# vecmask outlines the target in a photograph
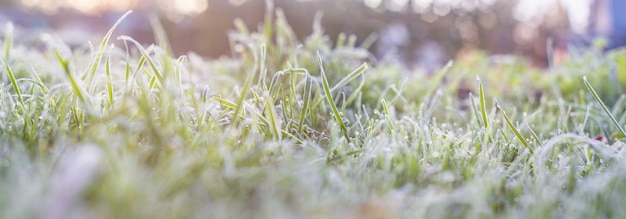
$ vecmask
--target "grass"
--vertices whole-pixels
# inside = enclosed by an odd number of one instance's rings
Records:
[[[115,35],[112,28],[97,49],[89,46],[71,49],[52,37],[40,45],[24,45],[6,28],[0,95],[0,218],[425,218],[626,218],[626,168],[623,126],[626,122],[624,88],[626,84],[626,54],[623,50],[604,54],[593,48],[547,70],[536,70],[517,57],[504,63],[477,51],[448,65],[432,76],[398,66],[391,57],[372,64],[367,48],[356,45],[354,36],[342,35],[335,46],[323,33],[319,18],[313,23],[313,34],[299,42],[280,10],[268,9],[268,14],[257,32],[249,30],[239,21],[237,30],[229,33],[234,55],[210,61],[193,55],[173,57],[157,24],[158,45],[143,46],[125,35],[117,38],[125,47],[111,47],[109,39]]]

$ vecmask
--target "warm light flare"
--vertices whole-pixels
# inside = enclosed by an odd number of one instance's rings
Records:
[[[174,5],[174,9],[178,12],[182,13],[183,14],[193,15],[201,13],[207,9],[208,7],[208,1],[204,0],[178,0],[176,1],[172,1]]]
[[[27,7],[40,9],[47,13],[54,13],[60,8],[71,8],[83,13],[94,14],[109,10],[127,10],[135,8],[141,4],[146,5],[156,5],[166,12],[167,16],[171,19],[176,19],[182,16],[191,16],[199,14],[207,10],[209,6],[209,0],[53,0],[19,0],[23,5]],[[575,1],[565,0],[525,0],[519,1],[513,12],[515,18],[531,25],[537,25],[548,12],[552,11],[556,4],[561,4],[564,8],[569,16],[569,20],[573,30],[577,32],[582,32],[586,27],[589,14],[589,6],[590,0],[579,0]],[[474,1],[462,0],[413,0],[410,6],[408,0],[363,0],[364,4],[372,8],[378,8],[385,2],[384,6],[393,11],[400,11],[408,8],[420,13],[424,13],[429,9],[433,10],[437,15],[442,16],[450,12],[451,9],[459,7],[469,9],[477,8],[481,5],[492,5],[497,0],[478,0]],[[234,5],[242,5],[247,0],[227,0]]]

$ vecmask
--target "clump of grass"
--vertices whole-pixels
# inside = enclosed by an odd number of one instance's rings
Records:
[[[558,78],[530,67],[522,61],[500,63],[479,52],[465,59],[455,60],[433,76],[415,73],[390,62],[368,63],[369,54],[354,36],[341,35],[334,47],[323,33],[319,17],[314,22],[312,35],[298,42],[281,11],[269,7],[265,22],[258,31],[248,30],[239,20],[230,36],[234,52],[233,57],[209,60],[193,56],[172,57],[165,35],[155,22],[158,45],[143,45],[127,36],[114,37],[115,26],[107,33],[99,47],[86,53],[79,49],[69,50],[56,39],[49,39],[48,49],[42,52],[7,35],[3,38],[4,52],[0,93],[0,218],[67,217],[134,218],[192,218],[196,217],[315,218],[377,217],[386,218],[581,218],[626,217],[626,211],[619,204],[626,201],[624,143],[610,132],[625,122],[623,97],[617,101],[603,99],[588,82],[566,89],[559,79],[571,72],[576,77],[576,66],[591,62],[616,66],[616,72],[623,72],[624,53],[572,60],[572,64],[552,67],[549,71],[560,71]],[[124,42],[125,48],[110,47],[110,38]],[[476,75],[481,76],[478,85],[471,83]]]

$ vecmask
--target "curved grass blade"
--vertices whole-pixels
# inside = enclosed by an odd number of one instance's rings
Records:
[[[330,89],[331,92],[336,90],[347,84],[365,72],[368,68],[368,67],[367,63],[363,63],[357,68],[341,80]]]
[[[474,97],[473,93],[470,92],[469,95],[470,102],[472,107],[472,111],[473,111],[478,124],[479,126],[481,122],[479,118],[481,117],[478,112],[478,110],[474,101]]]
[[[326,99],[330,106],[333,112],[334,116],[340,127],[347,141],[350,142],[347,129],[345,124],[343,121],[342,115],[338,112],[337,107],[334,102],[330,89],[329,83],[324,70],[321,56],[318,50],[317,52],[317,56],[320,67],[324,93],[325,93]]]
[[[4,57],[5,61],[6,61],[10,60],[10,56],[12,48],[13,40],[13,31],[14,27],[13,27],[12,23],[8,23],[6,26],[4,44],[5,42],[5,52]]]
[[[309,111],[310,104],[311,100],[312,84],[312,77],[307,73],[305,76],[304,94],[303,99],[304,102],[302,111],[300,117],[298,131],[301,132],[304,126],[304,121]]]
[[[107,45],[113,32],[121,23],[128,15],[132,13],[132,10],[129,10],[118,19],[108,31],[103,39],[100,44],[98,50],[95,54],[96,55],[90,64],[91,68],[86,76],[87,76],[87,83],[89,86],[92,82],[95,74],[98,68],[104,52]]]
[[[113,105],[113,94],[112,81],[110,69],[110,59],[111,53],[110,55],[111,50],[109,50],[109,53],[105,61],[105,65],[106,81],[107,93],[109,102],[109,106],[112,107]]]
[[[391,121],[391,119],[389,115],[389,111],[387,102],[383,99],[381,101],[381,105],[382,103],[385,118],[388,128],[390,136],[393,136],[395,130],[393,125]]]
[[[503,114],[503,116],[508,126],[514,133],[521,142],[525,148],[526,147],[528,149],[531,155],[534,154],[534,150],[531,148],[529,144],[524,137],[519,131],[513,124],[510,120],[506,113],[502,108],[501,111]]]
[[[489,125],[488,122],[486,107],[484,94],[484,90],[482,82],[479,77],[478,79],[479,83],[479,98],[482,116],[484,128],[488,128]]]
[[[600,98],[587,79],[584,75],[583,80],[585,85],[588,90],[596,101],[606,113],[610,118],[613,123],[617,126],[622,135],[626,136],[626,132],[612,114],[607,107]]]
[[[3,61],[5,65],[5,69],[7,72],[14,89],[17,95],[18,99],[18,100],[23,107],[24,105],[24,101],[19,87],[17,83],[16,79],[12,70],[9,65],[7,60],[4,58],[3,57]]]
[[[56,48],[53,48],[53,52],[58,62],[59,62],[63,69],[70,82],[72,89],[82,103],[91,107],[91,102],[86,99],[84,93],[83,95],[83,90],[80,86],[71,72],[69,68],[69,64],[67,60],[64,59]]]
[[[362,90],[365,84],[365,79],[363,78],[361,78],[361,80],[359,84],[356,89],[354,89],[353,93],[348,98],[345,103],[345,105],[349,105],[353,103],[352,102],[356,100],[357,97],[359,97],[359,95],[362,95],[361,89]],[[356,105],[361,105],[359,104],[358,104]]]
[[[274,140],[278,140],[278,141],[282,140],[282,136],[281,127],[280,129],[281,124],[279,120],[277,118],[274,107],[274,100],[268,95],[266,95],[265,100],[265,108],[267,109],[267,113],[269,117],[270,127],[272,135]]]
[[[128,36],[121,36],[117,39],[124,41],[129,41],[135,45],[142,55],[143,56],[139,59],[145,59],[148,63],[151,69],[161,84],[163,83],[163,75],[161,74],[149,55],[145,48],[138,42],[132,38]],[[139,62],[138,65],[143,65],[143,62]]]
[[[243,104],[246,97],[254,79],[257,71],[259,59],[255,51],[254,56],[254,58],[255,62],[254,67],[250,73],[248,75],[245,81],[239,98],[237,102],[234,114],[232,121],[232,124],[234,124],[238,121],[239,117],[238,115],[239,115],[244,108]]]

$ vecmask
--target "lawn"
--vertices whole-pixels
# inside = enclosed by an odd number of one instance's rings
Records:
[[[154,24],[157,45],[142,45],[129,37],[115,35],[114,28],[100,41],[72,49],[51,35],[45,35],[39,44],[23,45],[8,27],[2,41],[0,86],[0,218],[445,218],[626,218],[626,146],[623,126],[626,122],[626,50],[603,53],[599,46],[577,51],[566,61],[544,69],[533,68],[522,58],[511,56],[489,56],[477,50],[432,74],[404,69],[392,55],[377,61],[367,50],[369,41],[356,45],[356,38],[344,34],[333,40],[326,36],[318,19],[312,24],[313,34],[299,42],[280,10],[274,11],[254,31],[235,20],[237,28],[229,34],[233,55],[212,60],[193,55],[174,57],[168,43],[167,36]]]

